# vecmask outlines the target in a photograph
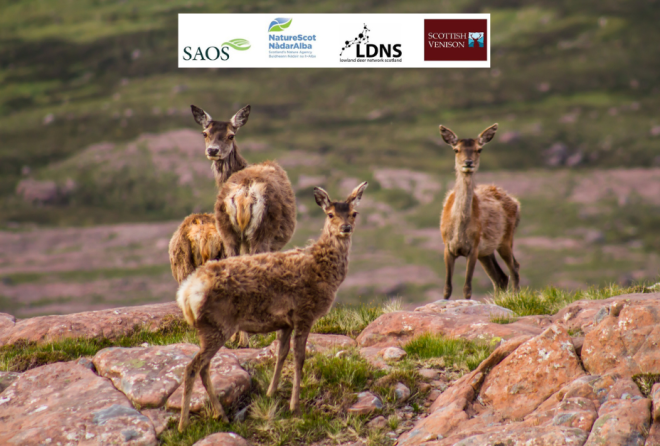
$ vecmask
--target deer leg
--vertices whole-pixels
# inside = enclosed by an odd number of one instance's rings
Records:
[[[290,404],[290,411],[295,414],[299,414],[300,412],[299,404],[301,380],[305,358],[305,349],[307,340],[311,327],[296,327],[294,339],[294,355],[295,365],[293,389]]]
[[[496,259],[494,254],[491,255],[480,257],[478,259],[493,284],[495,291],[506,289],[508,285],[508,278],[502,270],[499,265]]]
[[[228,423],[229,421],[222,407],[214,390],[210,374],[210,364],[213,357],[224,343],[224,335],[213,332],[213,336],[209,338],[205,338],[208,343],[202,347],[203,355],[203,364],[200,371],[202,382],[207,392],[213,411],[214,418],[221,418],[223,422]]]
[[[249,335],[248,333],[244,331],[240,331],[239,334],[239,347],[244,348],[249,348]]]
[[[446,276],[444,292],[444,299],[448,299],[451,297],[453,288],[452,287],[452,279],[454,267],[456,256],[450,253],[447,247],[445,247],[444,254],[444,259],[446,271]]]
[[[514,290],[519,290],[519,270],[520,266],[514,256],[512,246],[501,246],[498,250],[498,252],[506,264],[509,270],[513,285]]]
[[[272,397],[275,393],[279,384],[282,369],[285,361],[290,349],[290,339],[292,331],[292,328],[278,330],[277,339],[279,342],[276,367],[267,393],[267,397]]]
[[[466,273],[465,284],[463,289],[464,299],[470,300],[472,293],[472,279],[478,256],[478,252],[476,248],[470,254],[467,258]]]
[[[184,376],[184,390],[182,398],[182,403],[181,416],[178,428],[179,432],[183,432],[187,426],[189,421],[189,409],[191,396],[195,379],[201,368],[202,364],[202,351],[199,351],[185,369]]]

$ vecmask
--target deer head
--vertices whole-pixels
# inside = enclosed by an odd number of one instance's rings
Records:
[[[250,113],[251,107],[247,105],[236,113],[229,122],[218,121],[214,121],[212,117],[201,108],[191,105],[192,114],[196,122],[201,125],[203,129],[202,133],[205,139],[206,149],[206,155],[208,159],[213,161],[226,159],[235,148],[235,137],[239,128],[246,124]]]
[[[314,194],[316,202],[324,211],[327,217],[324,230],[337,237],[349,237],[353,231],[358,212],[354,210],[359,204],[363,193],[369,183],[363,182],[352,191],[345,201],[333,202],[326,191],[319,187],[314,187]]]
[[[448,128],[441,125],[439,127],[440,132],[444,141],[452,147],[455,153],[455,171],[470,174],[476,172],[479,166],[480,154],[484,145],[493,139],[498,128],[498,124],[496,123],[480,133],[477,139],[458,139],[455,133]]]

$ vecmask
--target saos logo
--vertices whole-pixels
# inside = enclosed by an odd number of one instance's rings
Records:
[[[230,55],[230,49],[233,49],[237,51],[245,51],[250,49],[251,45],[248,40],[239,38],[224,42],[219,48],[215,46],[204,47],[197,47],[194,51],[191,46],[184,47],[184,53],[183,60],[190,61],[190,60],[197,61],[199,60],[204,61],[208,60],[213,61],[220,59],[220,60],[225,61],[229,59]]]

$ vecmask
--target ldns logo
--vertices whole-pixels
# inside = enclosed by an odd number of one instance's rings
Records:
[[[228,60],[230,56],[229,49],[232,48],[238,51],[246,51],[251,47],[250,43],[245,39],[234,39],[222,44],[220,50],[218,47],[212,46],[202,49],[202,47],[197,47],[193,54],[192,47],[188,46],[184,48],[184,53],[183,60],[187,61],[191,60],[195,61],[200,60],[205,61],[207,60],[214,61],[219,59],[223,61]]]
[[[380,59],[384,61],[395,61],[394,59],[390,60],[384,58],[401,58],[402,55],[401,44],[374,44],[370,43],[370,38],[369,34],[370,30],[365,23],[362,30],[354,39],[345,41],[340,54],[340,61],[345,62],[354,62],[361,59]],[[354,46],[355,46],[355,59],[341,59],[345,51]]]

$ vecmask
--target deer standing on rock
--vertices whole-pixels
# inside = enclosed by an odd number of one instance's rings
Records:
[[[170,245],[170,260],[174,277],[180,283],[193,271],[207,261],[244,254],[253,254],[280,250],[292,238],[296,223],[296,209],[295,196],[286,172],[275,162],[269,161],[251,166],[239,153],[235,138],[238,131],[247,122],[251,109],[249,105],[241,109],[227,122],[213,120],[210,114],[192,104],[191,109],[195,121],[203,127],[206,157],[213,162],[212,169],[219,192],[215,207],[215,214],[194,214],[186,218],[172,238]],[[246,348],[249,344],[247,333],[241,331],[239,345]]]
[[[445,142],[454,148],[455,156],[456,185],[446,196],[441,217],[440,228],[444,244],[444,256],[446,275],[444,298],[449,299],[452,293],[452,277],[456,258],[464,255],[467,259],[466,277],[463,291],[465,299],[470,299],[472,294],[472,277],[478,259],[493,284],[496,291],[506,289],[508,285],[509,279],[499,266],[494,253],[497,250],[509,269],[514,289],[519,289],[519,264],[513,255],[513,246],[514,232],[520,220],[520,203],[499,187],[492,185],[474,186],[474,176],[479,166],[480,154],[484,145],[493,139],[499,124],[494,124],[486,129],[475,139],[458,139],[455,133],[442,125],[438,126]]]
[[[223,260],[207,262],[184,281],[177,293],[177,302],[187,321],[197,329],[201,349],[185,369],[181,417],[178,428],[182,432],[188,424],[190,400],[196,375],[201,374],[202,382],[208,393],[214,416],[227,422],[227,418],[213,388],[209,368],[211,360],[227,339],[239,329],[259,334],[276,331],[279,343],[276,366],[267,395],[272,398],[277,389],[283,365],[290,348],[290,338],[294,330],[294,357],[295,361],[294,382],[289,410],[299,413],[300,386],[307,338],[314,322],[329,311],[334,301],[336,292],[348,273],[348,257],[357,214],[355,210],[367,185],[365,181],[354,189],[345,201],[333,202],[322,188],[314,188],[315,199],[326,215],[322,234],[316,242],[302,249],[227,258]]]

